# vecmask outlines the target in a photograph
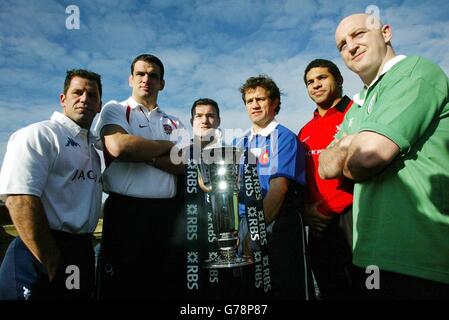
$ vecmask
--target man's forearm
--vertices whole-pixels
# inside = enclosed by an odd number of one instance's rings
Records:
[[[322,179],[333,179],[341,177],[343,174],[344,167],[348,156],[348,150],[356,134],[349,135],[344,135],[340,140],[336,140],[334,145],[321,152],[319,159],[319,166],[318,170],[319,174]]]
[[[285,178],[279,177],[281,178],[275,178],[270,181],[270,186],[268,191],[263,200],[263,204],[265,219],[266,224],[268,225],[276,219],[279,214],[285,199],[285,195],[288,190],[288,180]]]
[[[7,197],[6,204],[12,220],[21,239],[30,251],[47,269],[51,280],[54,276],[59,263],[60,256],[60,252],[50,232],[48,221],[46,217],[42,203],[39,197],[28,195],[12,195]]]
[[[391,161],[399,155],[400,149],[393,141],[377,133],[365,131],[357,135],[353,140],[348,150],[348,155],[345,161],[343,172],[345,176],[355,181],[362,181],[376,175],[392,162]]]
[[[267,195],[264,199],[263,204],[266,224],[268,225],[274,221],[277,217],[283,204],[284,198],[285,197],[279,198],[281,197],[272,196],[268,196],[268,193]]]
[[[182,161],[180,164],[174,164],[171,160],[170,155],[165,155],[158,157],[154,157],[150,163],[148,164],[150,164],[157,168],[172,174],[179,175],[184,173],[185,171],[185,165]]]
[[[127,134],[119,134],[121,135],[105,136],[105,144],[110,154],[120,160],[135,162],[151,161],[153,157],[158,157],[169,153],[171,148],[173,147],[173,143],[165,140],[148,140],[141,137]]]

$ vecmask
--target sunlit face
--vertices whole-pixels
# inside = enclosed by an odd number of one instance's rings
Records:
[[[340,87],[342,83],[337,83],[337,81],[334,77],[330,72],[327,67],[317,67],[311,69],[307,72],[306,79],[306,84],[308,93],[310,97],[317,105],[322,107],[331,106],[336,99],[340,98],[341,92]]]
[[[342,20],[337,28],[335,37],[336,39],[336,44],[342,58],[349,69],[361,76],[372,75],[376,75],[383,64],[387,51],[387,44],[391,39],[391,30],[389,26],[385,25],[381,27],[379,22],[373,25],[372,17],[365,14],[356,14],[348,17]]]
[[[274,118],[276,113],[275,111],[280,101],[276,98],[275,100],[271,100],[266,89],[258,86],[254,89],[251,88],[245,91],[245,103],[249,117],[255,128],[265,128]]]
[[[86,79],[81,77],[76,76],[71,79],[68,89],[65,95],[63,92],[60,96],[60,103],[63,108],[63,112],[64,114],[83,128],[89,129],[95,116],[101,109],[101,100],[97,83],[95,81]]]
[[[129,84],[132,89],[132,95],[135,100],[139,102],[143,100],[156,99],[158,95],[159,91],[163,90],[165,83],[161,78],[161,71],[158,65],[153,63],[149,63],[145,61],[137,61],[134,65],[134,69],[133,73],[129,78]]]
[[[208,136],[208,135],[212,134],[212,130],[217,128],[220,124],[220,120],[215,109],[213,105],[198,105],[195,107],[195,111],[192,121],[193,132],[195,136],[202,137]]]

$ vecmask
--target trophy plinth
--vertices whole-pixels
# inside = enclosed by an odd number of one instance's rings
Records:
[[[242,257],[237,255],[237,250],[239,243],[239,239],[236,234],[227,232],[219,234],[217,239],[219,250],[219,257],[213,261],[207,263],[205,267],[209,269],[231,268],[235,267],[239,267],[249,265],[253,263],[251,257]]]

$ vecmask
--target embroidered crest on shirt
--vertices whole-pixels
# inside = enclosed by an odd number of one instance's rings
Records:
[[[376,93],[374,93],[368,105],[367,110],[368,114],[370,114],[372,110],[374,103],[375,105],[376,99],[376,95],[377,97]]]
[[[171,134],[173,130],[171,126],[168,124],[163,124],[164,132],[168,135],[170,135]]]
[[[265,151],[261,153],[260,157],[259,155],[259,160],[260,164],[265,165],[269,162],[269,153],[267,149],[265,149]]]
[[[349,118],[348,121],[348,127],[351,127],[353,123],[353,119],[355,118]]]

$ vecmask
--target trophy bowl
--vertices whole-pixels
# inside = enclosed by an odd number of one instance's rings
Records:
[[[201,155],[201,160],[198,166],[205,192],[209,193],[212,207],[212,221],[215,233],[217,237],[217,243],[219,254],[215,260],[211,261],[206,261],[206,268],[212,269],[223,268],[231,268],[249,265],[253,263],[252,257],[246,256],[242,256],[238,254],[238,248],[240,243],[239,234],[239,228],[240,224],[238,198],[239,184],[239,164],[243,151],[242,149],[231,146],[211,146],[203,149]]]

